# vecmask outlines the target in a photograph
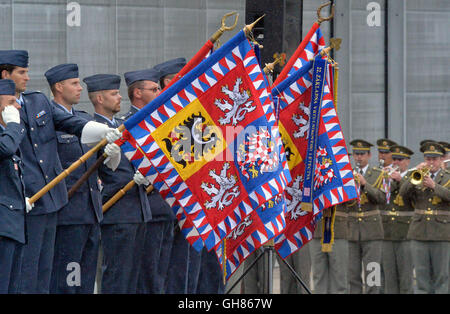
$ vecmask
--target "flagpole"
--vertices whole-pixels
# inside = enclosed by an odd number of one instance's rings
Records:
[[[87,161],[90,157],[104,146],[108,144],[108,141],[105,139],[103,139],[91,149],[77,160],[61,173],[34,195],[29,199],[29,203],[32,204],[39,200],[39,199],[59,183],[68,176],[82,164]],[[126,126],[122,125],[118,127],[119,132],[122,132]]]

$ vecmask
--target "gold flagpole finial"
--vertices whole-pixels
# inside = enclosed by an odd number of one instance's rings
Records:
[[[277,51],[273,56],[274,57],[274,61],[272,63],[266,64],[264,69],[263,70],[265,74],[267,74],[273,72],[275,65],[280,64],[280,65],[284,65],[286,57],[286,54],[284,53],[279,54]]]
[[[335,49],[337,52],[340,48],[340,45],[342,41],[342,39],[340,38],[331,38],[330,40],[330,44],[329,46],[325,48],[320,52],[321,56],[325,56],[325,55],[329,57],[329,52],[330,54],[331,49]]]
[[[251,33],[255,25],[264,17],[265,17],[266,14],[264,14],[256,20],[251,24],[245,26],[244,29],[243,29],[247,37],[250,33]]]
[[[225,14],[222,18],[221,23],[221,27],[212,35],[210,39],[212,43],[215,43],[219,38],[225,31],[233,30],[236,26],[238,21],[239,14],[235,11]],[[226,26],[226,19],[231,16],[232,16],[235,15],[235,19],[234,24],[230,26]]]
[[[318,18],[317,22],[319,25],[324,21],[328,21],[332,19],[333,19],[335,12],[335,8],[334,3],[331,8],[331,12],[330,16],[326,17],[322,17],[321,14],[321,10],[326,7],[330,5],[331,5],[331,1],[329,2],[328,2],[319,6],[319,7],[317,10],[317,14]]]

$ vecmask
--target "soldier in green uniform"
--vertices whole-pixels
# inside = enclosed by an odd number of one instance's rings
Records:
[[[364,140],[358,139],[351,142],[352,148],[353,158],[356,164],[355,175],[360,196],[358,200],[346,203],[348,214],[348,236],[349,258],[348,268],[349,286],[349,292],[353,294],[363,292],[373,294],[380,293],[381,281],[382,242],[384,235],[380,212],[380,207],[385,203],[385,194],[380,190],[382,175],[382,171],[378,168],[368,166],[371,156],[370,147],[374,145]],[[365,285],[363,285],[361,275],[364,270]]]
[[[407,238],[412,240],[411,245],[412,259],[416,274],[417,288],[417,293],[448,293],[449,277],[450,230],[450,172],[441,168],[445,150],[438,142],[425,142],[420,149],[424,154],[425,162],[417,166],[418,173],[423,175],[416,180],[411,179],[412,174],[407,182],[400,187],[400,197],[410,197],[414,205],[414,213],[408,233]],[[423,171],[426,166],[430,171]]]
[[[393,145],[390,149],[392,156],[394,169],[385,168],[384,177],[387,181],[385,193],[386,195],[386,206],[382,212],[382,218],[384,233],[382,266],[384,273],[384,292],[390,294],[396,294],[400,293],[405,294],[412,293],[412,282],[413,268],[411,260],[410,243],[406,238],[413,213],[413,208],[410,199],[399,195],[400,186],[408,180],[410,158],[414,153],[406,147],[398,145]]]
[[[444,159],[442,168],[450,171],[450,143],[442,141],[441,141],[437,143],[441,144],[444,147],[445,151]]]
[[[386,138],[382,138],[377,140],[378,160],[378,165],[380,169],[391,168],[393,164],[392,154],[390,150],[390,147],[398,143]],[[385,283],[384,275],[385,277],[383,263],[381,266],[381,275],[382,285],[379,293],[384,293],[384,281]],[[390,184],[390,178],[384,175],[382,183],[385,188]],[[380,207],[380,210],[383,210],[385,208]],[[390,196],[387,193],[386,197]],[[386,207],[386,202],[385,205],[384,207]],[[382,260],[383,262],[383,257]]]
[[[323,220],[318,222],[317,226],[310,244],[310,249],[314,289],[314,293],[319,294],[344,294],[348,293],[347,265],[348,265],[347,217],[347,207],[344,203],[336,206],[333,229],[334,233],[334,242],[330,251],[326,251],[322,246],[323,226]]]
[[[383,139],[378,139],[377,142],[378,156],[379,164],[381,168],[391,166],[393,163],[392,154],[389,148],[393,146],[393,145],[397,145],[397,143],[391,140],[386,138],[381,138]]]

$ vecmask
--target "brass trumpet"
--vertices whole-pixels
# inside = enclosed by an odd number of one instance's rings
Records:
[[[360,172],[360,163],[356,163],[356,167],[353,169],[353,173],[355,181],[359,186],[360,182],[359,178],[357,174],[361,173]]]
[[[414,185],[419,185],[423,182],[423,178],[428,175],[429,175],[430,169],[430,167],[424,167],[420,169],[417,169],[411,173],[410,182]]]
[[[382,171],[384,176],[386,177],[390,177],[394,172],[399,170],[399,166],[393,165],[395,166],[389,166],[383,169]]]

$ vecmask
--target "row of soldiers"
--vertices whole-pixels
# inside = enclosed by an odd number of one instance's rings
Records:
[[[173,59],[150,68],[124,73],[131,105],[129,112],[120,119],[114,117],[121,111],[120,76],[113,74],[96,74],[83,79],[95,112],[92,116],[73,107],[79,103],[82,90],[77,63],[56,65],[44,73],[54,98],[50,101],[43,93],[27,90],[29,53],[24,50],[2,50],[0,54],[0,289],[0,293],[93,293],[96,281],[100,293],[222,293],[224,288],[219,264],[213,252],[195,251],[187,242],[178,227],[176,218],[170,207],[142,174],[134,168],[118,145],[122,135],[117,128],[126,120],[154,99],[186,63],[184,58]],[[109,144],[83,163],[47,193],[34,202],[29,199],[103,139]],[[132,187],[105,212],[102,206],[127,185]],[[88,169],[92,173],[77,189],[73,188]],[[102,259],[98,262],[99,251]]]
[[[312,274],[314,292],[322,294],[351,293],[386,293],[390,294],[405,293],[450,293],[450,143],[425,140],[420,143],[420,150],[423,154],[425,161],[413,168],[409,168],[413,151],[388,139],[379,139],[377,142],[379,165],[375,167],[369,165],[372,144],[362,139],[356,139],[351,142],[354,164],[354,174],[359,198],[336,206],[333,229],[334,238],[332,251],[323,250],[323,223],[318,223],[311,242],[289,257],[289,262],[306,284],[310,284],[310,274]],[[304,289],[284,264],[280,262],[280,293],[305,293]],[[248,278],[244,278],[243,292],[256,293],[261,284],[256,278],[263,279],[263,272],[255,270]]]

